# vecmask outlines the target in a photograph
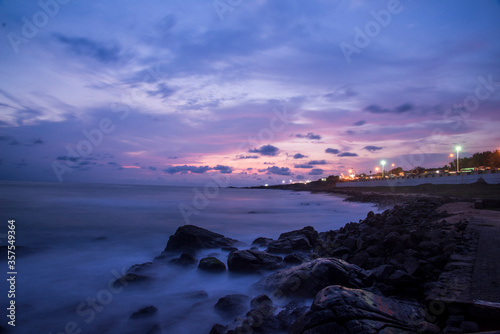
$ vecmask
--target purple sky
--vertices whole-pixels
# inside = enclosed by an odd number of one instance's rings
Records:
[[[203,184],[222,176],[230,185],[253,185],[318,179],[333,174],[374,171],[382,159],[404,168],[441,166],[449,162],[455,145],[463,146],[463,155],[500,148],[500,1],[409,1],[316,0],[308,1],[268,0],[70,1],[66,0],[0,1],[0,180],[177,184]]]

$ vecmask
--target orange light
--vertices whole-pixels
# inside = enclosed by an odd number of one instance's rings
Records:
[[[396,167],[395,166],[394,162],[393,164],[391,164],[392,167]]]
[[[448,156],[453,157],[454,157],[454,154],[451,154]]]
[[[351,168],[348,172],[349,172],[350,175],[352,172]]]
[[[379,167],[376,167],[375,170],[378,171],[379,171]]]

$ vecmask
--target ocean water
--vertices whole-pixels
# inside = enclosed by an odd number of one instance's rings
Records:
[[[263,275],[207,274],[192,268],[164,265],[152,268],[147,274],[153,278],[150,282],[136,286],[110,285],[114,280],[125,272],[131,265],[149,262],[163,251],[170,235],[180,226],[190,223],[250,244],[255,238],[261,236],[275,238],[281,233],[310,225],[320,232],[339,228],[349,222],[364,218],[369,210],[378,211],[372,204],[345,202],[339,196],[275,190],[231,189],[214,189],[202,196],[204,188],[132,185],[35,183],[21,182],[0,182],[0,247],[7,244],[7,220],[16,220],[16,328],[7,325],[6,309],[8,305],[7,263],[6,252],[1,252],[0,265],[2,278],[0,287],[0,325],[8,329],[10,333],[146,333],[154,324],[158,325],[162,333],[208,333],[214,323],[230,323],[214,311],[213,307],[219,298],[232,293],[254,294],[249,287]],[[157,314],[147,319],[129,319],[132,313],[150,304],[158,308]],[[228,253],[220,250],[208,250],[199,254],[198,258],[211,254],[225,262]]]

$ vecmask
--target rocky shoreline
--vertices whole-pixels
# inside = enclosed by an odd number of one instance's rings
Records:
[[[169,239],[165,251],[151,262],[131,267],[125,276],[117,280],[137,284],[148,280],[147,267],[163,265],[198,266],[198,269],[215,274],[227,271],[242,275],[260,273],[262,277],[252,287],[255,298],[240,294],[228,295],[219,299],[213,308],[226,322],[213,325],[210,334],[255,333],[283,333],[306,334],[339,333],[464,333],[498,329],[494,326],[498,314],[496,305],[483,314],[470,314],[471,305],[463,303],[454,291],[462,273],[456,271],[457,256],[464,258],[472,255],[477,244],[477,236],[467,228],[471,220],[463,219],[451,219],[454,214],[438,209],[449,200],[425,197],[412,197],[410,201],[398,204],[382,213],[369,212],[366,218],[358,223],[352,222],[335,231],[318,232],[311,226],[281,234],[278,239],[258,238],[250,245],[192,225],[181,226]],[[204,249],[223,249],[230,252],[227,259],[209,257],[198,259],[198,252]],[[145,311],[140,309],[135,316],[142,316]],[[152,304],[148,311],[156,309]]]

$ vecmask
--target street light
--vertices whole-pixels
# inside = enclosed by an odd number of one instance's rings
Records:
[[[386,162],[387,161],[383,160],[381,162],[383,173],[383,178],[385,178],[385,166]]]
[[[459,151],[463,148],[460,146],[456,146],[456,148],[455,148],[457,152],[457,174],[459,171]]]

